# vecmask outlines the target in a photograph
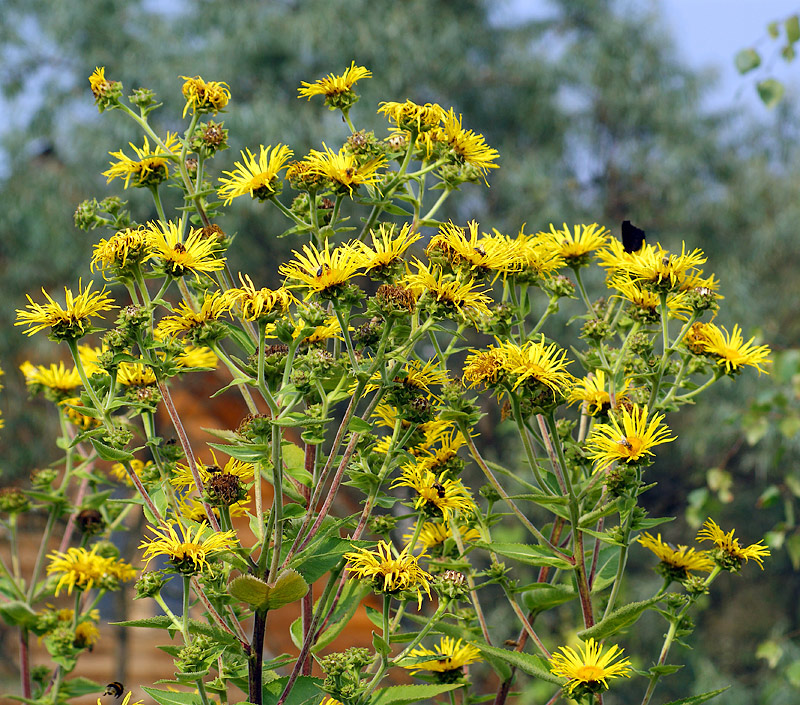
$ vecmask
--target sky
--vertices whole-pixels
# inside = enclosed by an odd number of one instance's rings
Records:
[[[780,57],[780,42],[769,38],[766,26],[772,21],[782,21],[787,17],[800,11],[800,0],[658,0],[657,4],[683,58],[694,68],[713,68],[718,71],[719,84],[707,99],[709,107],[730,107],[747,106],[757,114],[768,111],[758,98],[755,86],[758,81],[772,76],[782,81],[790,92],[797,93],[800,74],[800,56],[790,63]],[[762,67],[742,77],[733,65],[736,52],[749,47],[756,49],[762,56]]]

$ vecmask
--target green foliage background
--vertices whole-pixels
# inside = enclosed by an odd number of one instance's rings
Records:
[[[471,187],[442,218],[477,219],[485,230],[546,229],[549,223],[596,221],[612,227],[629,218],[672,251],[684,240],[709,254],[708,270],[719,275],[730,318],[719,323],[742,325],[747,337],[758,331],[777,352],[796,345],[800,336],[797,226],[799,211],[798,106],[787,98],[764,120],[700,109],[709,80],[682,65],[654,5],[595,0],[560,0],[550,3],[550,19],[520,22],[504,2],[424,0],[384,3],[367,0],[324,0],[222,3],[209,0],[47,2],[43,0],[0,0],[0,85],[6,105],[0,178],[0,359],[6,372],[0,404],[7,424],[0,438],[4,484],[49,460],[49,448],[41,441],[46,409],[27,402],[17,366],[27,358],[44,361],[45,354],[13,328],[14,309],[24,305],[24,294],[74,283],[88,261],[94,239],[72,226],[72,211],[82,199],[111,194],[99,173],[108,165],[107,153],[140,139],[119,115],[96,115],[86,80],[95,66],[105,66],[107,77],[123,81],[126,92],[143,85],[154,89],[171,114],[181,113],[180,74],[228,81],[237,108],[228,121],[232,149],[217,156],[216,169],[230,168],[241,147],[285,142],[299,154],[342,135],[337,114],[297,101],[298,83],[343,70],[352,60],[371,69],[375,78],[358,85],[363,98],[353,111],[382,134],[386,123],[374,113],[379,100],[434,101],[454,108],[501,153],[501,168],[491,175],[491,189]],[[682,678],[665,681],[662,698],[678,697],[739,681],[724,697],[726,703],[796,703],[800,686],[800,654],[797,646],[800,544],[793,517],[800,476],[795,480],[798,356],[780,353],[773,377],[751,377],[710,397],[676,429],[680,438],[652,471],[660,486],[652,495],[653,511],[698,520],[710,513],[751,541],[768,529],[788,550],[776,550],[764,574],[752,569],[715,593]],[[284,227],[256,203],[242,203],[222,226],[239,238],[231,253],[232,270],[246,269],[257,283],[276,284],[273,263],[295,244],[274,237]],[[629,651],[658,648],[660,623],[627,635]],[[141,193],[125,192],[138,221],[153,217]],[[692,530],[678,522],[663,533],[676,542],[687,541]],[[632,599],[651,574],[644,571],[628,583]]]

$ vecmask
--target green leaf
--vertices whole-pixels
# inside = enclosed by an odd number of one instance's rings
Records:
[[[295,683],[286,700],[284,701],[284,705],[302,705],[305,703],[316,701],[322,692],[320,687],[322,683],[321,679],[305,676],[301,676],[296,679]],[[265,684],[263,688],[263,705],[275,705],[288,681],[288,677],[282,677],[271,681]]]
[[[550,550],[542,546],[513,543],[499,543],[493,542],[489,544],[481,542],[476,542],[477,546],[529,565],[542,566],[548,566],[570,570],[574,567],[566,560],[553,555]]]
[[[372,634],[372,644],[375,651],[385,657],[389,655],[391,651],[390,645],[386,641],[382,636],[377,633],[373,631]]]
[[[427,701],[438,695],[460,688],[464,685],[456,682],[455,684],[401,685],[379,689],[374,692],[369,702],[370,705],[405,705]]]
[[[784,21],[784,25],[788,41],[791,45],[800,40],[800,20],[796,14],[789,17]]]
[[[576,594],[572,586],[562,585],[553,585],[546,583],[539,583],[534,585],[522,594],[522,601],[526,608],[530,611],[539,613],[556,606],[572,600],[576,598]]]
[[[680,664],[665,664],[663,665],[656,665],[647,670],[650,675],[655,675],[660,676],[669,675],[676,672],[684,666]]]
[[[785,89],[783,84],[775,79],[767,79],[757,84],[757,89],[759,96],[764,104],[769,108],[775,107],[782,98],[784,94]],[[748,432],[748,443],[754,444]],[[764,419],[762,424],[767,425],[767,420]]]
[[[270,449],[268,445],[264,444],[249,444],[241,443],[232,445],[213,443],[208,443],[207,445],[226,454],[235,459],[243,462],[252,463],[260,462],[269,458]]]
[[[326,628],[318,638],[312,648],[312,652],[316,652],[331,643],[343,630],[351,620],[363,598],[371,591],[367,585],[358,581],[349,581],[345,587],[336,609],[330,619]]]
[[[744,74],[758,67],[761,63],[760,55],[753,48],[741,49],[736,55],[735,60],[735,65],[740,74]]]
[[[133,454],[127,451],[114,448],[104,443],[96,438],[91,438],[90,440],[99,457],[103,460],[113,462],[118,462],[129,461],[134,458]]]
[[[601,640],[613,635],[636,622],[644,611],[650,608],[661,598],[657,595],[647,600],[628,604],[617,609],[591,627],[578,632],[578,637],[585,641],[591,638]]]
[[[199,705],[201,701],[199,695],[193,693],[166,691],[150,687],[142,686],[142,689],[160,705]]]
[[[368,433],[372,431],[372,424],[365,421],[359,417],[354,416],[348,424],[348,430],[352,432],[359,433]]]
[[[13,600],[0,605],[0,615],[8,625],[30,626],[36,622],[38,618],[35,611],[27,604],[18,600]]]
[[[530,675],[554,684],[563,685],[563,680],[551,673],[548,669],[547,662],[539,657],[527,653],[507,650],[479,643],[476,645],[482,653],[491,655]]]
[[[235,598],[252,606],[257,609],[263,606],[267,599],[269,588],[266,582],[252,575],[243,575],[235,578],[228,584],[228,592]]]
[[[77,677],[66,681],[61,685],[60,693],[69,697],[76,697],[89,694],[95,694],[103,689],[101,685],[85,677]]]
[[[667,703],[664,705],[699,705],[713,698],[729,689],[730,685],[726,687],[694,696],[689,697]]]
[[[767,30],[770,37],[774,39],[778,38],[780,32],[779,29],[779,23],[776,21],[771,21],[767,26]]]

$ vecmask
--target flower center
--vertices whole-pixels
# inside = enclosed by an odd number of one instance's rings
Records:
[[[603,669],[595,665],[584,665],[576,669],[574,678],[583,682],[592,682],[601,680],[604,674]]]

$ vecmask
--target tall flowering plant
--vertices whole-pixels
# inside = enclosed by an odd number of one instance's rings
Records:
[[[721,296],[700,249],[669,251],[630,225],[622,242],[600,224],[551,226],[509,234],[435,219],[443,203],[468,182],[484,187],[500,155],[452,109],[409,101],[381,103],[377,111],[390,123],[387,136],[357,129],[351,119],[356,83],[372,75],[354,62],[344,73],[301,84],[298,95],[340,112],[349,131],[344,142],[298,156],[284,143],[246,148],[228,170],[213,167],[229,136],[220,118],[232,97],[228,84],[183,76],[184,134],[158,133],[149,120],[157,105],[152,90],[136,89],[125,101],[121,85],[98,68],[88,80],[98,109],[123,113],[142,129],[142,142],[113,153],[107,180],[150,191],[159,218],[136,223],[117,196],[83,203],[74,214],[78,227],[100,231],[89,269],[106,283],[29,296],[16,321],[27,335],[45,334],[68,351],[70,360],[21,366],[29,390],[55,403],[64,458],[31,476],[32,488],[4,490],[0,503],[11,544],[11,564],[2,563],[0,616],[19,631],[22,702],[55,704],[104,687],[70,675],[79,657],[98,639],[98,601],[135,578],[136,597],[153,601],[157,615],[126,624],[180,634],[169,688],[143,687],[158,704],[233,702],[246,692],[248,703],[377,705],[435,701],[504,703],[520,688],[534,688],[544,698],[600,703],[615,687],[639,688],[647,705],[660,679],[673,672],[672,646],[691,632],[690,614],[719,577],[770,555],[762,541],[748,546],[709,518],[692,546],[670,544],[652,530],[670,518],[648,516],[638,499],[658,481],[649,468],[662,446],[675,440],[666,418],[722,378],[734,378],[747,367],[766,372],[770,350],[715,322]],[[229,269],[223,212],[250,198],[285,215],[296,249],[277,269],[283,285],[273,290]],[[203,448],[192,442],[172,393],[186,378],[221,366],[229,380],[217,394],[240,396],[250,411],[237,427],[218,430]],[[630,604],[621,597],[630,552],[645,552],[663,581],[655,593]],[[660,654],[626,654],[625,634],[645,611],[655,611],[668,625]],[[32,574],[23,574],[17,548],[18,517],[35,509],[47,518]],[[272,611],[295,603],[300,615],[290,631],[299,653],[280,656],[264,649]],[[584,305],[577,344],[569,348],[547,337],[550,320],[569,297]],[[517,449],[489,459],[479,431],[487,416],[519,439]],[[336,648],[358,609],[366,609],[375,626],[371,648]],[[135,560],[122,560],[112,538],[142,512],[146,525]],[[606,275],[601,299],[587,292],[583,275],[597,265]],[[53,662],[32,665],[29,654],[31,636],[41,637]],[[170,607],[161,590],[172,579],[182,587],[181,609]],[[169,186],[183,195],[176,212],[168,214],[160,197]],[[127,688],[114,680],[97,701],[120,699]],[[69,519],[58,550],[47,549],[63,518]],[[73,608],[56,609],[47,601],[66,592]],[[362,502],[353,515],[339,499],[345,492]],[[716,692],[688,696],[693,704],[710,699]],[[558,624],[540,617],[558,608]]]

